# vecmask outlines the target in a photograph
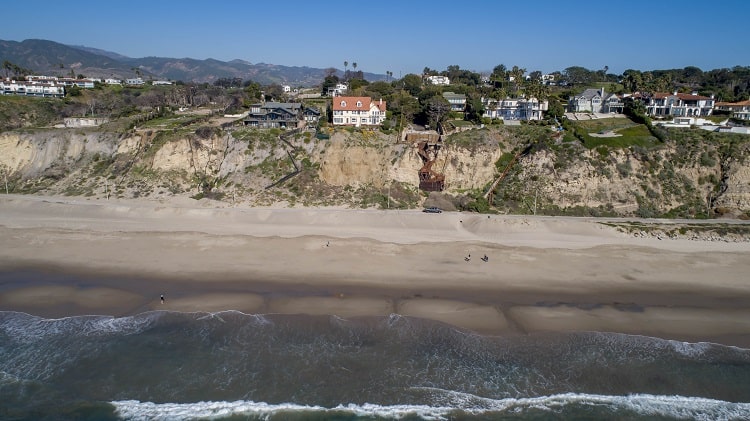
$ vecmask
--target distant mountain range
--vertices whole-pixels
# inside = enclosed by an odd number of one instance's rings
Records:
[[[254,64],[241,60],[233,60],[228,62],[212,59],[171,58],[157,57],[132,58],[116,53],[84,46],[70,46],[47,40],[30,39],[19,42],[0,40],[0,62],[8,61],[18,66],[31,70],[36,74],[55,76],[83,75],[95,78],[112,78],[123,79],[136,77],[138,73],[145,79],[164,79],[188,82],[211,83],[220,78],[239,78],[256,82],[265,85],[277,83],[295,86],[309,87],[320,84],[325,76],[325,69],[289,66],[260,63]],[[385,80],[387,76],[364,72],[364,78],[369,81]]]

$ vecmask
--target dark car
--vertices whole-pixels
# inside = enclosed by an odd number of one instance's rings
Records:
[[[428,213],[442,213],[442,209],[441,209],[437,207],[428,207],[423,209],[423,212]]]

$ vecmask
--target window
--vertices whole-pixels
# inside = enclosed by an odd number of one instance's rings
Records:
[[[347,104],[345,103],[347,102],[342,100],[340,104],[341,104],[341,107],[346,107]]]
[[[357,101],[356,106],[356,107],[360,108],[362,107],[362,103],[361,101]]]

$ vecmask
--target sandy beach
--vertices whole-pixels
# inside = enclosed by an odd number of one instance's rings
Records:
[[[484,334],[522,334],[546,331],[600,331],[643,335],[694,342],[707,341],[750,348],[750,243],[638,238],[588,218],[508,216],[461,213],[424,214],[418,210],[388,210],[215,208],[207,201],[164,202],[5,195],[0,196],[0,310],[20,311],[51,318],[85,314],[129,315],[152,310],[303,314],[332,314],[345,318],[396,314],[433,319]]]

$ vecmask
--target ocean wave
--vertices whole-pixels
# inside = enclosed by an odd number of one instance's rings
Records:
[[[631,411],[639,416],[703,420],[737,420],[750,418],[750,403],[735,403],[696,397],[670,396],[639,394],[620,396],[569,393],[547,396],[524,398],[491,399],[458,392],[442,391],[447,395],[454,395],[450,400],[453,404],[444,406],[414,405],[343,404],[335,407],[328,407],[288,403],[276,404],[248,401],[221,402],[165,403],[140,402],[133,400],[110,402],[115,406],[117,415],[125,419],[132,420],[207,419],[235,416],[269,417],[286,413],[307,413],[322,416],[349,416],[397,419],[408,417],[417,417],[427,420],[444,420],[460,414],[479,416],[494,414],[521,414],[527,410],[545,411],[556,413],[568,406],[591,407],[606,407],[614,413],[621,411]]]
[[[16,340],[25,342],[34,341],[52,336],[68,335],[73,334],[83,336],[118,334],[129,335],[139,333],[148,328],[161,317],[161,312],[151,312],[143,313],[133,316],[119,317],[96,315],[76,316],[54,319],[49,319],[18,312],[2,311],[0,315],[0,331],[7,334]]]

